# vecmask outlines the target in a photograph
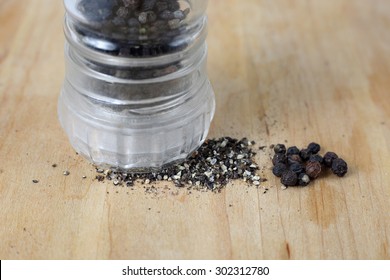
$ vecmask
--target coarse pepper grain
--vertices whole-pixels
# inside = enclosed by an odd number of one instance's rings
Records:
[[[105,177],[100,174],[98,180],[107,180],[111,181],[116,185],[125,185],[129,187],[134,186],[134,182],[139,180],[145,184],[150,184],[157,181],[172,181],[178,188],[206,189],[217,192],[227,185],[229,181],[240,179],[246,182],[250,185],[259,186],[265,179],[261,178],[256,172],[260,169],[254,160],[255,153],[252,149],[254,142],[244,138],[240,140],[229,137],[224,137],[216,139],[207,139],[202,146],[188,158],[184,162],[166,167],[160,170],[156,170],[148,173],[135,173],[128,170],[118,170],[112,169],[104,171]],[[100,169],[97,169],[98,174]]]

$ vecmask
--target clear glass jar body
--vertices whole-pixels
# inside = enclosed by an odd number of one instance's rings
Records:
[[[205,139],[214,113],[215,102],[213,92],[208,79],[206,70],[207,48],[205,41],[207,20],[205,14],[207,1],[192,0],[65,0],[66,13],[64,29],[67,41],[65,46],[66,68],[66,77],[59,101],[59,119],[76,151],[97,165],[139,170],[158,168],[170,163],[183,159],[200,146]]]

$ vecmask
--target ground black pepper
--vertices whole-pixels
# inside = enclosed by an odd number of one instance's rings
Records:
[[[96,178],[99,182],[104,181],[105,177],[102,175],[97,175]]]
[[[182,163],[170,166],[154,172],[146,173],[131,173],[127,171],[111,169],[109,170],[96,169],[98,181],[108,180],[113,182],[114,185],[118,185],[132,187],[135,181],[139,180],[147,185],[157,181],[170,181],[180,188],[207,189],[213,191],[220,191],[230,181],[236,179],[241,179],[250,184],[258,187],[262,181],[266,181],[257,174],[258,166],[253,159],[256,154],[252,149],[254,143],[245,138],[240,140],[229,137],[224,137],[217,139],[210,139],[205,141],[203,145],[186,160]]]

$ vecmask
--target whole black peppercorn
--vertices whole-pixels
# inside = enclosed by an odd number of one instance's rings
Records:
[[[323,164],[323,157],[317,154],[313,155],[311,155],[309,159],[309,162],[317,161],[318,162],[321,164]]]
[[[301,157],[297,154],[294,154],[287,157],[288,164],[298,163],[302,163],[302,161]]]
[[[286,186],[294,186],[296,185],[298,181],[298,177],[297,174],[290,170],[286,170],[282,175],[281,179],[281,183]]]
[[[279,154],[275,154],[272,160],[274,166],[275,164],[276,166],[276,163],[282,162],[280,163],[285,163],[287,162],[287,158],[285,154],[277,153]]]
[[[153,9],[154,5],[156,4],[156,0],[144,0],[142,6],[142,10],[147,11]],[[126,2],[126,1],[127,0],[123,1]],[[129,2],[131,2],[130,0]]]
[[[310,182],[310,178],[306,173],[302,173],[298,175],[298,185],[301,186],[307,186]]]
[[[316,161],[311,161],[313,162],[308,162],[306,166],[306,173],[309,177],[314,179],[318,177],[322,170],[321,164],[320,163]]]
[[[295,146],[292,146],[285,150],[285,145],[281,144],[273,145],[269,148],[274,148],[275,154],[273,159],[274,167],[272,171],[277,177],[281,177],[282,184],[286,186],[306,186],[313,180],[319,177],[324,167],[330,167],[333,173],[340,177],[344,176],[348,172],[348,167],[347,163],[333,152],[327,152],[323,157],[319,154],[321,147],[318,143],[312,142],[307,147],[300,150]]]
[[[299,154],[300,151],[299,150],[296,146],[291,146],[293,147],[289,147],[287,150],[287,156],[289,156],[295,154]]]
[[[312,155],[310,151],[307,149],[302,149],[299,153],[299,154],[303,161],[307,161],[310,157]]]
[[[88,46],[92,47],[99,51],[108,52],[113,55],[136,57],[155,56],[177,51],[187,47],[186,43],[175,45],[177,37],[185,30],[186,22],[185,20],[191,11],[191,9],[187,8],[183,10],[180,4],[182,0],[113,0],[109,1],[105,0],[79,0],[77,7],[80,13],[89,21],[93,22],[94,28],[86,30],[84,27],[78,27],[77,31],[84,35],[95,39],[96,35],[100,33],[104,37],[111,38],[111,43],[109,48],[103,44],[94,43],[95,40],[88,40]],[[122,75],[128,72],[120,71]]]
[[[317,154],[320,150],[321,148],[319,144],[313,142],[309,144],[307,148],[312,154]]]
[[[286,152],[286,148],[284,144],[278,144],[274,146],[274,152],[277,153],[281,153],[285,154]]]
[[[324,158],[324,165],[328,167],[331,167],[332,165],[333,160],[338,158],[338,155],[336,153],[332,152],[328,152],[324,155],[323,160]]]
[[[301,163],[294,163],[289,166],[289,170],[293,171],[294,173],[299,174],[303,172],[304,172],[305,168]]]
[[[273,167],[272,171],[275,176],[280,177],[281,177],[284,172],[288,169],[286,165],[286,164],[279,162]]]
[[[342,159],[340,158],[335,158],[332,163],[332,167],[331,168],[333,173],[340,177],[342,177],[347,173],[348,169],[347,163]]]

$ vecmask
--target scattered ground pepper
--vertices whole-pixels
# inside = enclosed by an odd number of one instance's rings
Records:
[[[222,137],[222,138],[206,140],[202,146],[188,158],[183,162],[160,170],[155,172],[145,173],[132,173],[127,171],[111,169],[107,170],[100,169],[96,169],[98,181],[108,180],[113,182],[114,185],[129,186],[133,186],[135,181],[139,180],[147,185],[157,181],[170,181],[174,183],[176,187],[182,188],[205,189],[213,191],[219,191],[232,180],[240,179],[254,186],[259,186],[261,182],[266,181],[257,174],[259,168],[254,160],[255,152],[251,149],[255,145],[255,141],[249,141],[246,137],[240,140],[229,137]]]

